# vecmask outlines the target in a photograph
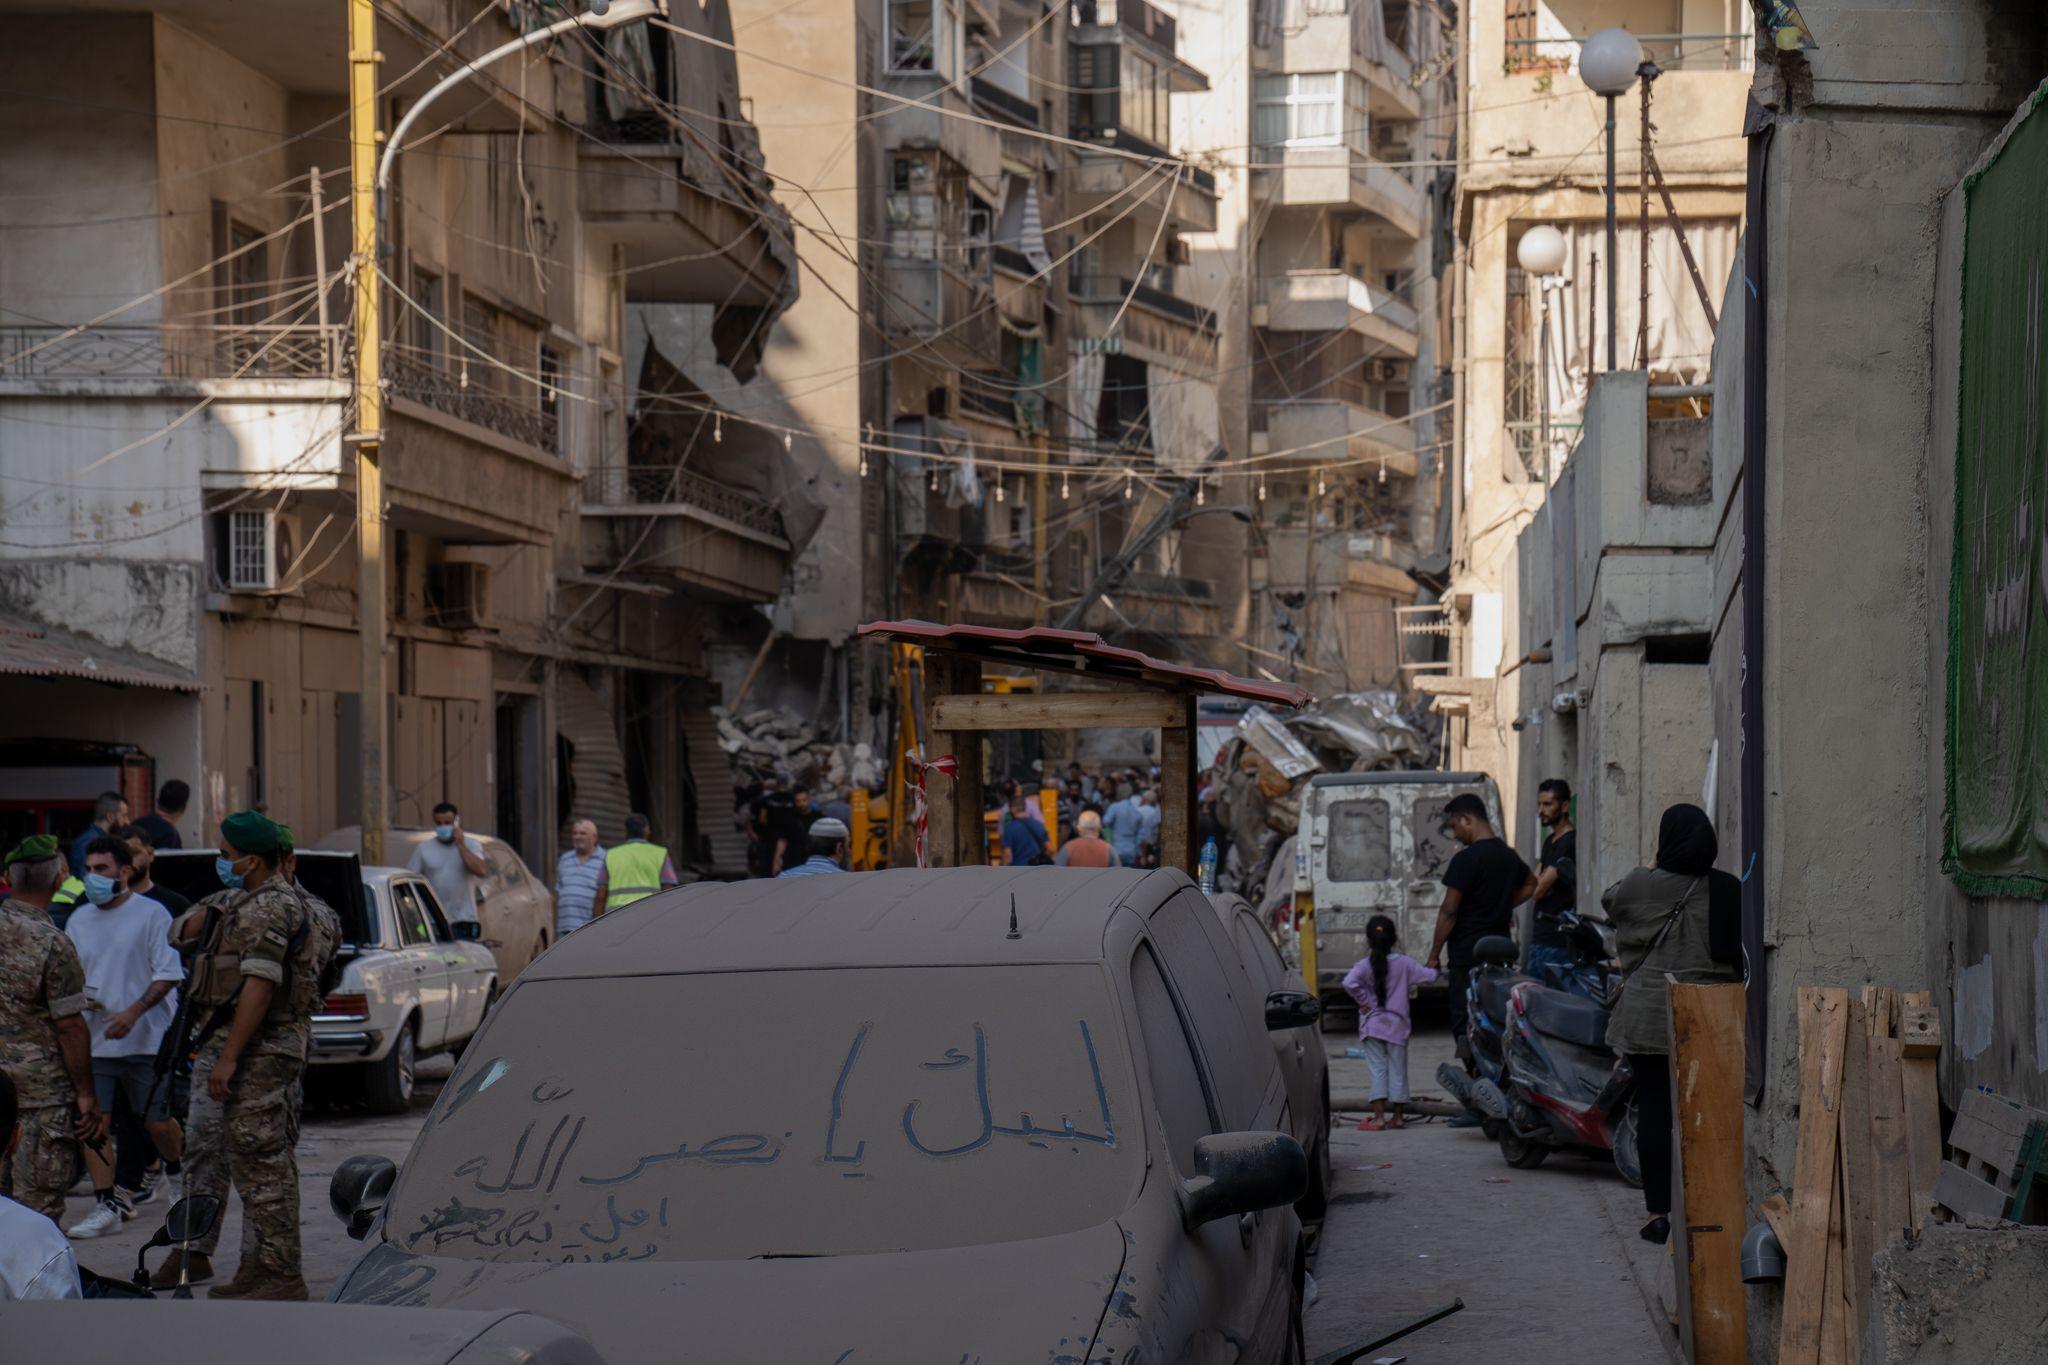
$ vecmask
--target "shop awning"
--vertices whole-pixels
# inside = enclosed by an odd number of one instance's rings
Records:
[[[17,676],[83,679],[116,686],[140,686],[187,693],[199,693],[204,687],[196,675],[136,652],[114,648],[61,629],[0,617],[0,676]]]

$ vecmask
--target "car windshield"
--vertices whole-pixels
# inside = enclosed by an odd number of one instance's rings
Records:
[[[1042,1237],[1106,1222],[1125,1208],[1143,1174],[1143,1135],[1122,1021],[1098,966],[814,970],[526,981],[507,996],[449,1084],[406,1164],[384,1235],[408,1251],[481,1259],[550,1262],[732,1259],[925,1249]]]

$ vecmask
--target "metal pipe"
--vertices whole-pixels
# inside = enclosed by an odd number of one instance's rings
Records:
[[[1678,399],[1708,397],[1714,394],[1714,386],[1710,384],[1650,384],[1647,390],[1647,397],[1654,399]]]
[[[1617,244],[1616,95],[1605,95],[1606,172],[1607,326],[1606,369],[1610,372],[1617,370],[1617,311],[1616,302],[1618,285]]]

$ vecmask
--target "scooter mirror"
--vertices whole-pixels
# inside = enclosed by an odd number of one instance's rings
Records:
[[[156,1245],[180,1245],[201,1239],[212,1229],[220,1214],[223,1200],[215,1196],[202,1194],[188,1196],[175,1202],[169,1210],[163,1227],[152,1242]]]

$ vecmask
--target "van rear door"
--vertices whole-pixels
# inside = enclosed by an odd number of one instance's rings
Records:
[[[1401,864],[1393,834],[1397,820],[1391,790],[1382,786],[1316,780],[1308,790],[1311,869],[1316,905],[1318,994],[1341,994],[1343,976],[1366,953],[1365,928],[1375,914],[1399,915],[1401,904]]]

